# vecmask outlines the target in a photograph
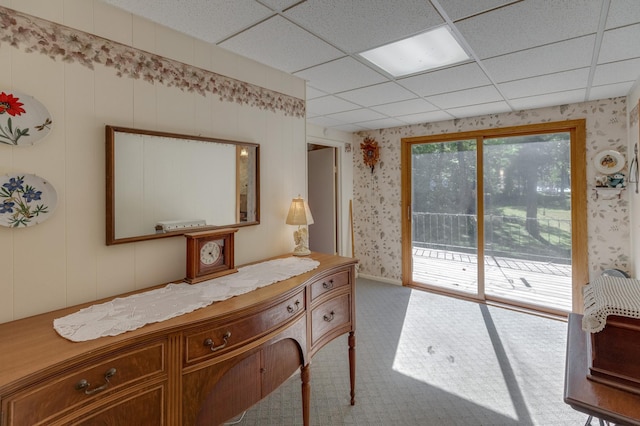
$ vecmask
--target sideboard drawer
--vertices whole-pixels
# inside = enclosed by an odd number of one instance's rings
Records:
[[[259,312],[240,319],[236,321],[219,324],[203,329],[196,330],[191,333],[187,333],[185,337],[185,362],[188,364],[223,353],[255,339],[285,323],[305,310],[305,304],[304,291],[302,290],[284,301]]]
[[[129,351],[119,352],[110,357],[88,365],[84,367],[77,366],[50,376],[42,382],[36,383],[23,391],[9,397],[8,405],[9,415],[9,424],[20,425],[37,425],[50,423],[51,419],[70,411],[75,408],[91,403],[104,394],[119,390],[124,390],[148,378],[165,372],[165,356],[166,342],[160,341],[145,347],[138,347]],[[71,371],[70,375],[65,373]]]
[[[312,324],[311,343],[313,347],[319,340],[332,331],[350,323],[350,294],[346,293],[329,300],[316,307],[312,311]]]
[[[334,290],[348,286],[351,282],[351,275],[349,270],[343,270],[325,277],[316,281],[311,284],[311,299],[314,300],[318,297]]]

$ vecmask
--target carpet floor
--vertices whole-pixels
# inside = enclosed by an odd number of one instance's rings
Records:
[[[315,426],[360,425],[584,425],[587,416],[573,410],[563,402],[563,389],[567,323],[560,321],[359,278],[357,282],[356,354],[356,406],[349,405],[348,355],[346,335],[335,340],[314,355],[311,366],[311,423]],[[239,425],[302,425],[300,378],[298,372],[278,389],[234,421]]]

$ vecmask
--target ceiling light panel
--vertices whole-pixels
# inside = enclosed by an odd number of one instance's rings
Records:
[[[442,26],[433,30],[402,40],[360,53],[363,58],[396,77],[417,73],[454,64],[470,59],[470,57],[457,41],[448,26]]]

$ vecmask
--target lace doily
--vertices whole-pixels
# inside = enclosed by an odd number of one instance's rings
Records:
[[[309,258],[289,257],[289,258],[277,259],[239,268],[237,273],[202,282],[194,285],[185,283],[169,284],[165,287],[121,298],[116,298],[108,302],[91,306],[61,318],[55,319],[53,323],[54,328],[62,337],[75,342],[91,340],[104,336],[113,336],[142,327],[147,324],[163,321],[207,306],[214,302],[223,300],[311,271],[319,266],[319,262]]]
[[[593,333],[603,330],[606,324],[607,315],[615,315],[634,318],[640,318],[640,281],[635,279],[604,276],[595,280],[583,288],[584,304],[584,314],[582,322],[582,326],[583,330]]]

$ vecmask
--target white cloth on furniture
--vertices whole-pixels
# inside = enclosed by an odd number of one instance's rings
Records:
[[[114,299],[104,303],[93,305],[61,318],[55,319],[53,323],[54,328],[62,337],[75,342],[86,341],[105,336],[113,336],[142,327],[147,324],[163,321],[205,307],[216,301],[220,301],[311,271],[319,266],[319,262],[309,258],[289,257],[271,260],[239,268],[238,272],[192,285],[184,282],[168,285],[158,289]]]
[[[584,304],[584,315],[582,321],[582,326],[583,330],[593,333],[603,330],[606,324],[607,315],[614,315],[635,318],[640,318],[640,281],[635,279],[606,276],[601,276],[583,288]]]

